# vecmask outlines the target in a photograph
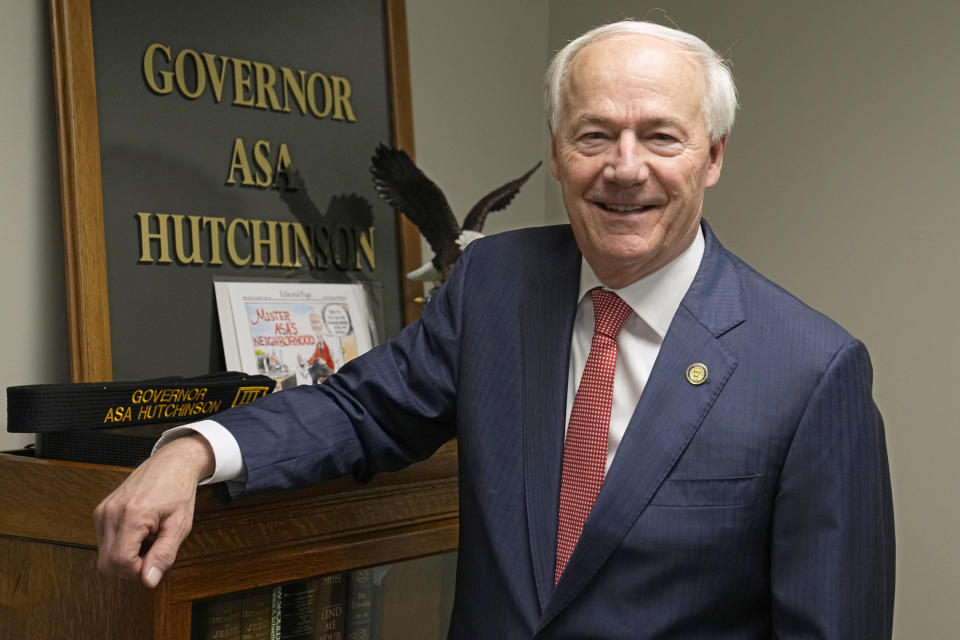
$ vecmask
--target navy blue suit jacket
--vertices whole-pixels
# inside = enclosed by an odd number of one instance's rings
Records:
[[[294,486],[350,473],[361,480],[429,456],[444,440],[459,437],[460,547],[451,638],[660,638],[760,639],[781,638],[881,639],[891,637],[894,549],[890,487],[882,421],[871,397],[871,366],[865,348],[832,321],[802,304],[725,250],[704,223],[706,246],[702,264],[666,335],[658,359],[569,564],[555,588],[553,577],[569,351],[581,256],[568,226],[505,233],[473,243],[461,258],[453,276],[428,305],[421,320],[407,327],[396,339],[351,362],[322,386],[293,389],[221,416],[240,444],[248,473],[248,490]],[[710,377],[696,387],[684,375],[691,363],[705,363]]]

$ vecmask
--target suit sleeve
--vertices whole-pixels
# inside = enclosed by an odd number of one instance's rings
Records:
[[[837,352],[816,387],[797,430],[783,466],[773,515],[771,569],[774,636],[780,639],[811,639],[878,640],[891,637],[894,588],[894,529],[889,471],[882,418],[871,397],[872,369],[865,346],[853,340]]]
[[[430,456],[441,444],[455,436],[456,393],[465,273],[470,253],[469,248],[460,259],[449,281],[432,297],[419,321],[410,324],[394,339],[349,362],[323,384],[297,387],[217,415],[217,420],[233,434],[239,444],[247,474],[245,492],[307,485],[349,474],[363,483],[379,472],[394,470]]]

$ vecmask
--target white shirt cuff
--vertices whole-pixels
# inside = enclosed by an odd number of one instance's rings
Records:
[[[153,448],[153,454],[161,447],[178,438],[195,433],[199,434],[207,440],[213,451],[215,459],[215,467],[213,475],[203,480],[198,484],[205,485],[220,482],[229,482],[228,486],[242,484],[246,479],[246,471],[239,446],[235,438],[227,429],[217,422],[212,420],[204,420],[172,428],[164,432]]]

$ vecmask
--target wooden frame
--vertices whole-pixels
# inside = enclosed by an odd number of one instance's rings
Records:
[[[104,228],[98,117],[90,0],[50,0],[51,25],[56,93],[68,316],[71,351],[71,379],[76,382],[105,381],[113,378]],[[413,155],[414,143],[404,0],[384,0],[384,14],[387,27],[386,41],[389,63],[390,103],[393,143]],[[420,232],[402,215],[398,227],[401,272],[405,273],[420,265]],[[419,315],[420,307],[414,299],[422,294],[422,286],[405,278],[402,282],[403,320],[408,323]]]

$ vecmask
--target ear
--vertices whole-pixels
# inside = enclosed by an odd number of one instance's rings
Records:
[[[551,148],[550,169],[552,176],[559,181],[559,170],[557,156],[557,141],[556,136],[553,131],[550,131]]]
[[[723,157],[727,140],[726,134],[717,142],[710,147],[710,159],[706,171],[705,188],[713,187],[719,180],[723,162]]]

